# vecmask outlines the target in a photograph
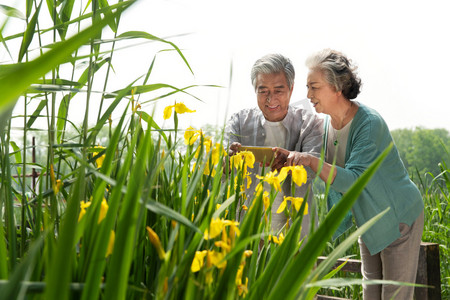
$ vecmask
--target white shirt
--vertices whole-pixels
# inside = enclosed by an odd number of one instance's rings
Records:
[[[330,121],[328,124],[327,152],[326,157],[326,161],[332,163],[336,155],[336,165],[340,167],[345,167],[345,159],[346,149],[349,133],[350,128],[351,126],[352,120],[341,129],[339,130],[334,129]]]

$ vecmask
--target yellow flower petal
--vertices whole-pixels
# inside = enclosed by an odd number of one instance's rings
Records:
[[[253,254],[253,251],[251,250],[245,250],[244,252],[244,256],[248,258],[249,257]]]
[[[107,257],[112,254],[114,246],[115,238],[115,233],[112,229],[110,235],[110,236],[107,249],[106,256]]]
[[[207,254],[207,251],[205,250],[201,251],[196,251],[195,256],[191,265],[191,272],[197,272],[203,267],[204,263],[204,259]]]
[[[56,185],[54,189],[55,194],[59,193],[60,190],[63,184],[61,180],[59,179],[56,180]]]
[[[295,183],[299,186],[300,186],[306,183],[307,179],[307,173],[303,166],[295,166],[291,168],[292,174],[292,178]]]
[[[200,130],[196,130],[192,127],[190,127],[185,130],[185,132],[184,137],[186,146],[187,145],[193,145],[197,139],[198,137],[202,135],[202,131]]]
[[[281,181],[285,180],[285,179],[287,176],[290,169],[290,167],[283,167],[280,171],[279,175],[278,176],[279,180]]]
[[[165,107],[163,114],[163,116],[164,120],[169,119],[171,117],[173,105]]]
[[[195,110],[191,110],[184,105],[186,104],[179,102],[181,103],[177,103],[173,106],[175,107],[175,111],[179,114],[187,113],[191,113],[195,112]]]
[[[164,259],[166,254],[161,244],[160,240],[158,236],[154,230],[148,226],[146,226],[146,231],[147,229],[149,239],[150,241],[157,251],[159,257],[162,261]]]
[[[218,219],[216,219],[211,220],[211,221],[209,229],[205,230],[204,237],[207,241],[207,239],[211,239],[217,237],[222,231],[224,226],[223,219],[216,218]]]
[[[223,241],[217,241],[213,244],[217,247],[221,248],[226,251],[229,252],[231,250],[231,246],[225,242]]]
[[[268,209],[270,205],[270,201],[269,194],[267,191],[264,191],[263,198],[264,210],[267,211],[267,209]]]
[[[101,205],[99,217],[98,222],[99,224],[105,217],[109,207],[107,202],[105,198],[103,198]]]
[[[286,198],[285,196],[284,199],[277,210],[276,214],[277,213],[278,214],[284,211],[286,207],[287,203]]]
[[[104,160],[105,158],[105,154],[102,155],[95,160],[95,162],[98,168],[101,168]],[[95,152],[93,153],[93,157],[97,156],[100,152],[99,150],[99,152]],[[105,147],[99,146],[98,146],[95,148],[105,149]]]
[[[214,251],[208,251],[208,258],[212,264],[213,265],[220,269],[225,268],[227,263],[227,261],[223,259],[225,257],[225,253],[216,251],[212,250]]]

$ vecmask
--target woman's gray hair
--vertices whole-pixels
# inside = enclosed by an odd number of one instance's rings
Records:
[[[306,61],[306,65],[310,70],[323,72],[326,80],[329,84],[335,87],[336,91],[342,91],[343,96],[348,100],[355,99],[360,92],[360,89],[362,84],[357,72],[357,66],[353,65],[351,60],[346,57],[343,53],[330,49],[325,49],[310,56]]]
[[[259,74],[273,74],[283,72],[286,78],[289,90],[292,90],[293,84],[294,86],[295,74],[294,67],[289,59],[280,54],[268,54],[261,58],[256,61],[252,68],[251,73],[251,78],[252,84],[256,92],[256,79]]]

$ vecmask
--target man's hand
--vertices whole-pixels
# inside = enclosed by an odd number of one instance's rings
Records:
[[[234,142],[230,145],[228,153],[230,157],[231,156],[232,156],[239,152],[239,147],[240,149],[241,145],[239,142]]]

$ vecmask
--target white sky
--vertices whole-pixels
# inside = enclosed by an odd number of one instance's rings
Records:
[[[308,55],[324,48],[332,48],[342,51],[358,65],[363,84],[362,94],[356,99],[381,113],[391,129],[421,127],[450,129],[450,97],[448,93],[450,74],[450,45],[448,41],[450,30],[449,5],[444,1],[394,1],[390,0],[372,1],[353,0],[329,1],[311,1],[289,0],[282,1],[248,0],[213,1],[201,0],[140,0],[121,19],[120,32],[131,30],[144,31],[160,37],[166,37],[180,47],[194,71],[193,76],[175,52],[159,52],[149,83],[168,83],[180,88],[194,84],[211,84],[224,86],[224,88],[198,87],[188,91],[202,99],[204,103],[180,94],[158,101],[155,119],[162,125],[162,108],[179,100],[198,112],[180,116],[180,127],[191,125],[198,128],[206,123],[222,125],[232,113],[242,108],[256,106],[256,98],[250,80],[250,70],[255,60],[270,52],[277,52],[285,55],[291,59],[296,70],[296,81],[291,103],[306,98],[306,69],[304,62]],[[140,46],[119,51],[114,56],[113,61],[115,73],[110,79],[109,90],[115,90],[124,87],[146,72],[156,51],[171,47],[160,43],[148,43]],[[153,104],[145,104],[142,109],[152,114]],[[152,98],[149,94],[139,99],[143,101]],[[230,83],[230,69],[232,64],[232,74]],[[173,37],[185,33],[192,34]],[[79,112],[73,116],[83,115]]]
[[[231,88],[220,91],[209,88],[196,88],[195,93],[207,103],[203,105],[193,100],[183,100],[198,111],[188,117],[194,125],[203,122],[222,124],[232,113],[242,108],[256,106],[256,98],[250,82],[250,70],[256,59],[270,52],[279,52],[290,58],[296,69],[296,83],[291,103],[306,98],[306,68],[303,63],[309,54],[327,47],[342,51],[359,65],[359,70],[364,86],[358,100],[378,110],[386,120],[391,129],[421,126],[428,128],[450,128],[450,97],[448,91],[450,76],[450,44],[448,40],[450,30],[449,5],[444,1],[295,1],[236,0],[231,1],[140,1],[127,15],[132,15],[133,21],[127,25],[162,37],[191,32],[196,34],[172,39],[183,50],[195,73],[194,79],[175,53],[165,53],[161,55],[161,81],[169,83],[179,76],[180,87],[192,84],[216,84],[229,87],[230,65],[233,64]],[[182,96],[175,96],[180,101]]]

